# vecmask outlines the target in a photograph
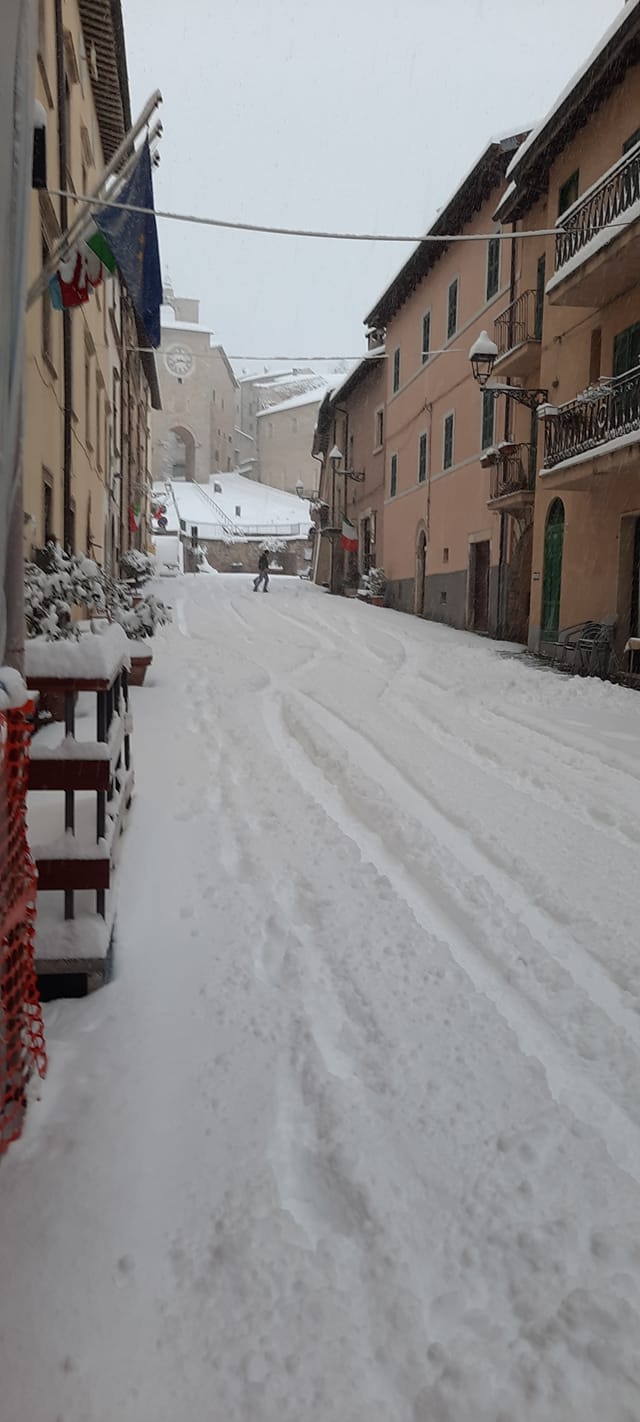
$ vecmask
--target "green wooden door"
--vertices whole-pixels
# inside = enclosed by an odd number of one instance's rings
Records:
[[[543,579],[542,625],[542,641],[551,641],[557,638],[559,625],[564,529],[564,508],[561,500],[555,500],[550,509],[545,536]]]

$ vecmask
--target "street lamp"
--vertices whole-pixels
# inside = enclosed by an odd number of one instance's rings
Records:
[[[495,397],[503,395],[533,410],[537,409],[548,400],[548,391],[542,388],[530,389],[501,383],[488,386],[487,382],[492,374],[499,353],[496,343],[489,337],[487,332],[483,330],[468,352],[474,378],[482,390]]]

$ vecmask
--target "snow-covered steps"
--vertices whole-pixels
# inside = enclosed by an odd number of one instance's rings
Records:
[[[29,680],[34,690],[49,689],[53,680],[65,700],[65,726],[49,725],[38,731],[33,741],[28,798],[29,837],[39,881],[36,962],[44,997],[78,995],[99,986],[108,977],[112,923],[113,878],[132,797],[134,781],[130,745],[131,722],[127,676],[131,651],[124,635],[117,642],[107,634],[79,640],[73,651],[88,649],[96,666],[67,666],[64,647],[58,677],[51,676],[55,665],[49,660],[38,670],[31,669]],[[95,643],[110,643],[109,647],[96,650]]]

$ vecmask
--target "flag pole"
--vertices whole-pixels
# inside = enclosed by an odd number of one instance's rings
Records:
[[[26,307],[28,311],[42,294],[57,269],[61,259],[87,221],[87,206],[98,205],[105,195],[104,190],[109,180],[117,171],[122,160],[133,146],[136,139],[162,101],[161,90],[155,90],[137,120],[128,131],[105,169],[99,181],[89,196],[87,204],[83,203],[81,211],[67,229],[62,234],[47,262],[28,290]]]

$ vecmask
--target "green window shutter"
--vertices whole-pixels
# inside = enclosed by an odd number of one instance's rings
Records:
[[[422,483],[426,481],[427,473],[427,433],[421,433],[419,440],[419,459],[418,482]]]
[[[454,423],[454,416],[451,414],[445,418],[444,427],[443,469],[449,469],[453,463]]]
[[[400,347],[395,349],[393,359],[393,392],[395,393],[399,390],[400,382]]]
[[[395,497],[397,492],[397,455],[393,454],[391,457],[390,472],[390,497]]]
[[[428,360],[430,349],[430,325],[431,317],[429,312],[423,317],[422,328],[422,362],[424,363]]]
[[[457,330],[458,318],[458,280],[456,279],[449,285],[448,296],[447,338],[451,338]]]
[[[499,285],[500,259],[500,238],[490,238],[488,242],[487,259],[486,299],[489,300],[497,293]]]
[[[494,441],[495,421],[495,397],[490,393],[484,390],[483,394],[482,415],[482,433],[481,446],[483,451],[491,447]]]

